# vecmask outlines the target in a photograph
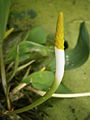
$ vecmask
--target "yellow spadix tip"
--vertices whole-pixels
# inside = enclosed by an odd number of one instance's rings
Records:
[[[64,21],[63,12],[60,12],[58,18],[56,29],[55,43],[55,46],[56,48],[64,50]]]

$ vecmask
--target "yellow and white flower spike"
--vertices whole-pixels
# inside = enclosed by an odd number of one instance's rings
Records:
[[[64,19],[63,14],[64,13],[60,12],[58,18],[56,30],[55,43],[55,49],[56,63],[56,76],[55,76],[58,81],[59,79],[59,83],[62,79],[64,74],[64,66],[65,62],[64,47]]]

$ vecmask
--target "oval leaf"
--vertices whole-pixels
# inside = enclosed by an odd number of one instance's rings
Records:
[[[21,81],[22,82],[28,84],[26,85],[30,84],[31,81],[32,86],[37,89],[47,91],[48,89],[48,87],[49,89],[54,80],[54,73],[49,71],[38,71],[40,72],[35,72],[30,75],[26,78]],[[62,84],[61,83],[59,87],[56,92],[57,93],[61,93],[62,92],[63,93],[67,93],[71,91],[67,88],[67,87]]]

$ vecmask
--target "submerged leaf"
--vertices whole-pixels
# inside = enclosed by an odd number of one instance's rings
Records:
[[[30,31],[29,35],[27,40],[30,41],[31,41],[41,44],[45,44],[46,42],[47,33],[46,32],[42,27],[38,26],[39,27],[36,27],[31,30]]]

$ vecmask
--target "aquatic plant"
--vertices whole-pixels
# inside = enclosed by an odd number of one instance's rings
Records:
[[[32,53],[30,53],[31,51],[38,52],[37,51],[44,56],[48,56],[48,53],[52,51],[54,51],[54,47],[51,49],[43,45],[36,43],[32,41],[25,40],[29,38],[30,33],[27,34],[24,40],[19,43],[16,44],[11,50],[7,56],[5,56],[5,61],[4,59],[3,48],[4,38],[5,40],[8,36],[13,30],[13,28],[12,28],[7,32],[6,32],[6,28],[8,17],[10,5],[10,0],[1,0],[0,3],[0,5],[3,7],[0,7],[0,40],[0,62],[1,66],[0,68],[1,74],[1,78],[2,84],[4,91],[6,97],[8,110],[9,112],[4,111],[4,114],[12,114],[21,113],[29,110],[41,104],[51,97],[51,96],[63,98],[81,97],[86,96],[90,96],[90,92],[88,93],[82,93],[72,94],[74,93],[68,94],[62,94],[58,93],[53,94],[57,89],[58,88],[62,85],[66,92],[67,91],[68,93],[68,89],[61,84],[60,86],[64,73],[64,66],[65,64],[65,69],[70,69],[78,67],[85,63],[85,62],[88,58],[89,54],[89,45],[88,43],[89,39],[87,30],[84,22],[82,23],[81,24],[80,28],[80,32],[77,45],[76,46],[73,50],[65,54],[68,56],[68,60],[67,61],[67,56],[65,61],[64,48],[64,35],[63,14],[61,11],[58,18],[56,33],[55,42],[55,55],[54,64],[53,64],[56,69],[55,76],[53,70],[49,71],[45,71],[44,72],[45,68],[38,72],[35,72],[29,75],[30,66],[28,69],[22,80],[20,82],[18,86],[17,86],[9,92],[9,89],[8,84],[12,81],[16,74],[17,73],[25,68],[35,62],[35,60],[32,60],[27,63],[20,66],[19,67],[19,63],[23,63],[23,61],[26,61]],[[11,103],[12,97],[25,86],[30,85],[28,84],[32,84],[32,86],[26,88],[27,90],[27,88],[36,93],[42,96],[37,100],[31,104],[27,106],[16,110],[12,110]],[[15,65],[11,71],[9,73],[7,72],[7,77],[6,75],[6,71],[9,71],[9,69],[14,65],[15,63]],[[9,64],[9,67],[8,65],[7,70],[5,70],[5,64]],[[44,79],[43,83],[40,82],[42,82],[41,79]],[[82,55],[82,51],[83,49],[84,53]],[[39,27],[39,29],[41,33],[41,29]],[[26,55],[28,56],[26,58],[25,54]],[[15,58],[15,62],[13,62],[14,60]],[[55,66],[55,62],[56,60],[56,64]],[[45,77],[47,77],[46,79],[45,81]],[[46,36],[45,33],[44,36]],[[38,84],[39,82],[40,84],[40,85]],[[48,68],[51,69],[53,68]],[[46,83],[46,88],[45,86]],[[65,62],[66,60],[66,64]]]

